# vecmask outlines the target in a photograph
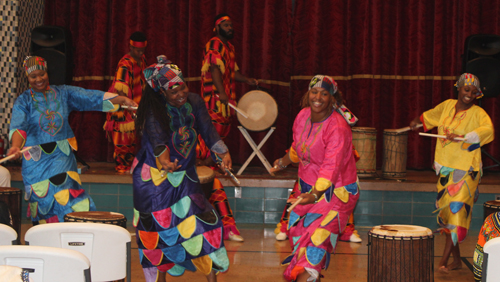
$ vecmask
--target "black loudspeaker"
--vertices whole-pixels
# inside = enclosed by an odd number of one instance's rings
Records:
[[[72,78],[72,69],[73,65],[71,48],[72,48],[70,32],[62,27],[56,26],[38,26],[33,29],[31,35],[31,45],[30,49],[32,55],[44,58],[47,62],[48,71],[50,84],[56,85],[71,84]]]
[[[497,97],[500,93],[500,36],[491,34],[477,34],[466,37],[463,59],[463,72],[471,73],[475,75],[479,78],[482,91],[485,97]]]

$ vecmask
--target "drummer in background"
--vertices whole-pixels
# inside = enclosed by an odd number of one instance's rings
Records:
[[[114,80],[108,92],[115,93],[130,98],[139,104],[146,84],[143,72],[147,65],[144,54],[147,44],[147,39],[144,33],[140,32],[134,32],[129,39],[129,53],[123,56],[118,63]],[[107,114],[106,121],[103,128],[107,131],[108,137],[114,143],[114,150],[115,170],[120,173],[129,172],[134,157],[135,149],[135,133],[133,113],[120,109],[112,113]]]
[[[239,72],[239,68],[235,61],[235,53],[234,46],[228,41],[233,38],[234,34],[233,26],[229,15],[224,13],[216,16],[214,20],[214,28],[215,36],[209,40],[204,49],[203,59],[201,73],[201,83],[202,87],[201,92],[213,124],[223,141],[228,135],[231,127],[232,119],[231,111],[228,103],[236,104],[235,81],[244,82],[250,85],[258,85],[258,81],[253,78],[248,78]],[[228,239],[234,241],[243,241],[244,239],[237,228],[222,185],[217,185],[218,179],[216,179],[210,200],[212,204],[218,203],[226,203],[227,209],[221,210],[218,204],[214,205],[223,217],[224,225],[224,239]],[[214,164],[210,158],[206,158],[204,164],[213,168]],[[208,151],[208,148],[204,148],[203,151]]]
[[[187,270],[194,271],[199,270],[210,281],[216,281],[216,273],[226,271],[230,265],[222,237],[223,225],[217,213],[207,200],[200,186],[195,164],[197,136],[201,134],[212,153],[221,159],[221,167],[230,169],[232,164],[229,151],[212,124],[202,98],[197,94],[189,93],[180,69],[175,65],[167,63],[166,56],[157,56],[158,63],[145,68],[144,74],[148,84],[137,113],[136,132],[141,135],[141,147],[132,166],[134,203],[134,216],[140,260],[147,282],[165,281],[166,272],[173,276],[180,276]]]
[[[16,100],[13,107],[9,136],[11,141],[11,146],[8,155],[16,155],[21,158],[20,148],[31,146],[33,148],[23,154],[22,167],[22,176],[25,187],[25,199],[29,200],[28,212],[34,225],[41,223],[63,222],[65,214],[77,211],[87,211],[96,209],[94,202],[81,186],[81,182],[77,169],[77,163],[72,151],[77,149],[76,139],[68,121],[69,114],[73,111],[109,111],[114,110],[113,103],[136,107],[137,103],[128,98],[112,93],[64,85],[58,86],[50,85],[46,61],[40,57],[26,57],[23,65],[31,87],[20,95]]]
[[[442,258],[439,263],[439,270],[444,272],[461,268],[461,262],[459,245],[466,237],[471,222],[473,204],[477,201],[479,193],[478,186],[482,173],[481,151],[480,147],[494,140],[494,129],[490,117],[481,107],[474,105],[474,100],[482,97],[479,80],[474,74],[464,73],[459,78],[455,85],[458,91],[458,99],[450,99],[445,101],[411,121],[410,126],[415,131],[418,124],[423,124],[425,132],[437,126],[439,135],[446,135],[446,139],[439,138],[436,143],[434,168],[439,177],[437,185],[437,197],[436,206],[438,213],[437,220],[441,227],[441,231],[446,234],[446,242]],[[466,138],[463,142],[455,141],[456,136]],[[451,253],[454,258],[450,265],[447,264]]]
[[[335,251],[338,236],[344,229],[359,197],[357,172],[352,147],[352,133],[349,124],[336,108],[341,106],[343,102],[342,96],[338,91],[336,82],[330,77],[321,75],[315,75],[309,85],[309,90],[304,96],[301,104],[303,108],[296,117],[293,127],[293,142],[287,154],[273,163],[277,169],[282,169],[291,163],[299,163],[299,184],[301,203],[290,212],[289,221],[289,227],[290,241],[293,251],[282,263],[288,265],[284,273],[285,279],[289,281],[319,281],[321,274],[321,270],[328,267],[330,253]],[[298,199],[291,199],[288,201],[294,203]]]
[[[236,226],[235,220],[232,211],[230,207],[224,187],[218,178],[215,176],[211,193],[209,200],[210,204],[215,208],[220,216],[221,216],[224,228],[223,232],[224,240],[229,240],[239,242],[243,242],[244,240]],[[207,166],[214,170],[219,168],[215,166],[215,165],[210,155],[210,151],[199,134],[196,149],[196,166]]]
[[[495,212],[486,217],[478,236],[478,240],[476,246],[473,257],[473,269],[474,277],[475,281],[482,281],[482,269],[484,254],[483,249],[485,244],[490,240],[497,237],[500,237],[500,212]]]
[[[234,47],[229,41],[234,37],[233,25],[230,17],[226,14],[220,14],[215,17],[214,24],[214,29],[215,35],[205,46],[201,71],[201,83],[202,87],[201,92],[214,125],[222,139],[226,138],[230,130],[232,120],[231,113],[228,103],[235,104],[236,97],[235,88],[235,81],[244,82],[250,85],[258,85],[258,81],[253,78],[247,78],[239,72],[239,68],[235,61],[235,52]]]

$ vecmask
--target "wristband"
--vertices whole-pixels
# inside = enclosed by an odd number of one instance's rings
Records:
[[[319,202],[318,201],[318,197],[315,193],[311,193],[315,198],[315,203]]]

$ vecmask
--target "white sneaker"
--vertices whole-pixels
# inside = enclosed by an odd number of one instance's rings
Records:
[[[228,236],[230,241],[243,242],[244,240],[244,238],[242,236],[235,234],[231,231],[230,231]]]
[[[349,241],[351,242],[360,243],[362,242],[362,240],[360,236],[359,235],[356,230],[354,230],[350,237]]]
[[[276,235],[276,240],[279,241],[283,241],[287,239],[289,237],[285,234],[287,233],[281,232]]]

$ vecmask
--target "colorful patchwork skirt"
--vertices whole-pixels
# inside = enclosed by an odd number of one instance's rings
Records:
[[[284,273],[284,277],[289,281],[295,280],[300,273],[307,271],[315,280],[319,277],[321,269],[327,269],[330,259],[330,254],[335,251],[338,236],[344,229],[359,197],[359,184],[356,182],[345,186],[336,188],[331,187],[327,189],[317,203],[306,205],[298,205],[290,212],[288,225],[289,233],[289,238],[293,251],[281,264],[288,265]],[[312,190],[312,186],[299,179],[299,185],[300,193],[307,193]]]
[[[23,168],[22,172],[25,186],[25,200],[29,200],[28,210],[28,214],[33,222],[46,223],[63,222],[66,214],[77,211],[95,211],[96,207],[93,201],[83,188],[77,169],[77,164],[72,149],[76,149],[76,143],[72,144],[73,138],[59,141],[31,147],[33,148],[23,154]]]
[[[186,171],[177,171],[162,177],[158,170],[144,163],[139,165],[133,170],[134,188],[134,216],[133,223],[136,228],[137,241],[142,267],[146,269],[155,267],[162,272],[167,272],[173,276],[181,276],[186,270],[193,271],[199,270],[206,276],[213,270],[217,272],[225,272],[229,266],[229,261],[223,241],[223,224],[220,217],[206,198],[200,187],[196,177],[190,177]],[[149,206],[153,207],[151,212],[139,211]]]
[[[437,191],[438,193],[436,203],[437,221],[440,226],[444,228],[444,231],[451,234],[454,245],[465,240],[469,227],[471,221],[473,204],[476,202],[479,195],[478,186],[481,176],[480,172],[474,171],[466,171],[445,167],[440,168],[440,176],[437,185]]]

